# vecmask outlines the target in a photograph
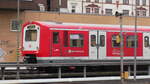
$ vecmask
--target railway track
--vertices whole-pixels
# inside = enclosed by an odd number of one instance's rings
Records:
[[[57,78],[59,77],[59,73],[52,73],[40,72],[36,70],[31,72],[32,71],[25,70],[21,70],[20,69],[19,74],[20,79],[33,79],[48,78]],[[119,71],[111,72],[101,72],[95,71],[97,72],[93,71],[95,72],[90,71],[92,72],[86,72],[86,77],[102,77],[106,76],[104,77],[115,76],[119,76],[120,72]],[[17,73],[16,75],[17,71],[18,70],[5,70],[5,73],[4,71],[3,76],[0,77],[0,78],[4,80],[11,79],[16,79]],[[66,73],[68,72],[62,72],[61,74],[61,78],[70,78],[75,77],[73,78],[80,77],[84,77],[84,73],[82,72],[72,72]],[[138,74],[145,74],[148,72],[146,71],[137,71]],[[131,73],[133,73],[132,71]],[[0,73],[1,74],[3,73]]]
[[[40,64],[27,64],[20,62],[18,65],[16,62],[10,63],[0,63],[0,77],[2,80],[13,79],[20,78],[18,79],[39,78],[55,78],[72,77],[86,77],[109,76],[119,76],[120,74],[120,69],[112,71],[115,65],[116,66],[120,67],[120,62],[118,61],[94,61],[88,62],[90,61],[83,61],[85,62],[77,63],[58,63]],[[55,72],[45,72],[44,70],[40,70],[37,68],[41,67],[53,67]],[[66,68],[64,69],[63,67],[71,67],[69,66],[73,67],[72,66],[78,67],[82,70],[72,71],[66,70]],[[139,60],[138,62],[137,60],[137,65],[150,65],[150,63],[149,61]],[[124,63],[125,66],[133,66],[134,62],[131,60],[125,60]],[[138,74],[142,74],[143,75],[148,74],[148,70],[144,70],[137,71]],[[109,70],[111,71],[105,69],[108,65],[108,67],[112,66],[112,70]],[[97,66],[101,66],[101,69],[97,68]],[[130,72],[131,76],[133,72],[131,70]],[[96,71],[95,68],[91,69],[91,67],[96,67]],[[46,70],[47,71],[51,69]],[[106,67],[104,67],[105,65]],[[109,67],[108,69],[110,69]]]

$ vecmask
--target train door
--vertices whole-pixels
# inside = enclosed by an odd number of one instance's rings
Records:
[[[98,47],[99,52],[99,56],[98,59],[101,59],[105,57],[106,55],[106,42],[105,44],[106,40],[106,32],[100,31],[99,32],[98,40],[100,41],[98,41],[99,47],[98,45],[99,49]]]
[[[55,30],[57,31],[52,31],[51,35],[52,33],[52,43],[51,41],[52,45],[50,46],[52,46],[51,50],[52,48],[52,53],[51,51],[53,57],[54,56],[61,56],[62,52],[61,47],[62,49],[61,45],[62,41],[61,43],[61,33],[63,32],[59,31]]]
[[[98,36],[97,33],[99,32],[95,31],[90,31],[89,36],[89,59],[98,59],[98,53],[97,40],[98,42],[97,37]]]
[[[150,55],[150,51],[149,53],[150,49],[150,40],[149,36],[150,38],[150,33],[143,33],[143,55],[147,57],[149,57]]]

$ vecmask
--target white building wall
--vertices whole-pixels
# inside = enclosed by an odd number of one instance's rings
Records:
[[[129,0],[129,4],[123,4],[123,0],[112,0],[112,3],[106,3],[106,0],[99,0],[98,4],[97,2],[94,1],[96,0],[91,0],[90,2],[86,2],[86,0],[68,0],[68,7],[69,13],[72,13],[72,9],[76,10],[75,11],[75,13],[81,13],[86,14],[86,9],[88,5],[93,4],[98,6],[99,8],[99,14],[101,15],[105,15],[105,10],[108,9],[112,9],[112,14],[114,15],[116,11],[123,12],[123,10],[129,10],[129,16],[134,16],[135,14],[135,6],[136,8],[135,4],[136,0]],[[142,5],[143,1],[142,3],[143,0],[140,0],[140,5],[137,6],[137,8],[145,8],[146,10],[146,16],[150,16],[149,13],[150,5],[149,7],[149,2],[150,0],[146,0],[146,5],[144,6]],[[92,9],[91,7],[91,12],[89,13],[94,14]],[[117,1],[119,2],[118,7],[117,6]],[[75,8],[72,7],[74,6]]]
[[[68,0],[68,7],[69,13],[72,13],[72,9],[76,9],[75,10],[75,13],[82,13],[82,0]],[[74,7],[75,7],[76,8],[74,8]]]

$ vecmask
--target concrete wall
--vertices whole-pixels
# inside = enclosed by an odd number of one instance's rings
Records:
[[[29,21],[48,21],[65,22],[79,23],[102,24],[114,24],[119,25],[119,18],[117,18],[114,16],[106,16],[90,15],[72,14],[61,14],[57,13],[43,12],[30,11],[26,11],[21,13],[21,20],[23,20],[23,23]],[[2,57],[0,57],[0,62],[4,62],[2,61],[8,62],[12,62],[16,61],[16,47],[17,43],[16,39],[17,35],[16,37],[17,32],[14,32],[10,31],[10,20],[12,19],[16,19],[16,11],[0,11],[0,48],[2,48],[6,53],[6,55]],[[150,26],[150,18],[138,18],[138,25],[149,26]],[[134,25],[134,17],[124,17],[123,20],[123,25]],[[20,33],[20,37],[21,39],[21,35]],[[1,42],[2,41],[4,42]]]

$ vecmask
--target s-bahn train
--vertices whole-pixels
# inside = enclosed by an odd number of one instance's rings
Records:
[[[88,24],[68,23],[47,22],[33,21],[34,22],[29,22],[24,24],[22,30],[22,47],[21,51],[23,56],[24,56],[25,61],[29,63],[44,63],[63,62],[67,62],[65,63],[81,61],[105,60],[109,61],[116,60],[120,60],[120,56],[121,50],[120,45],[121,41],[120,34],[120,26],[118,25],[106,25]],[[134,30],[135,32],[135,27],[133,26],[123,26],[122,30],[122,34],[123,40],[122,39],[123,47],[122,45],[123,55],[124,59],[134,59],[134,49],[136,45],[136,55],[138,60],[150,60],[150,27],[144,26],[138,26],[137,29],[136,38],[135,40],[135,35]],[[136,44],[135,46],[135,42],[136,40]]]

